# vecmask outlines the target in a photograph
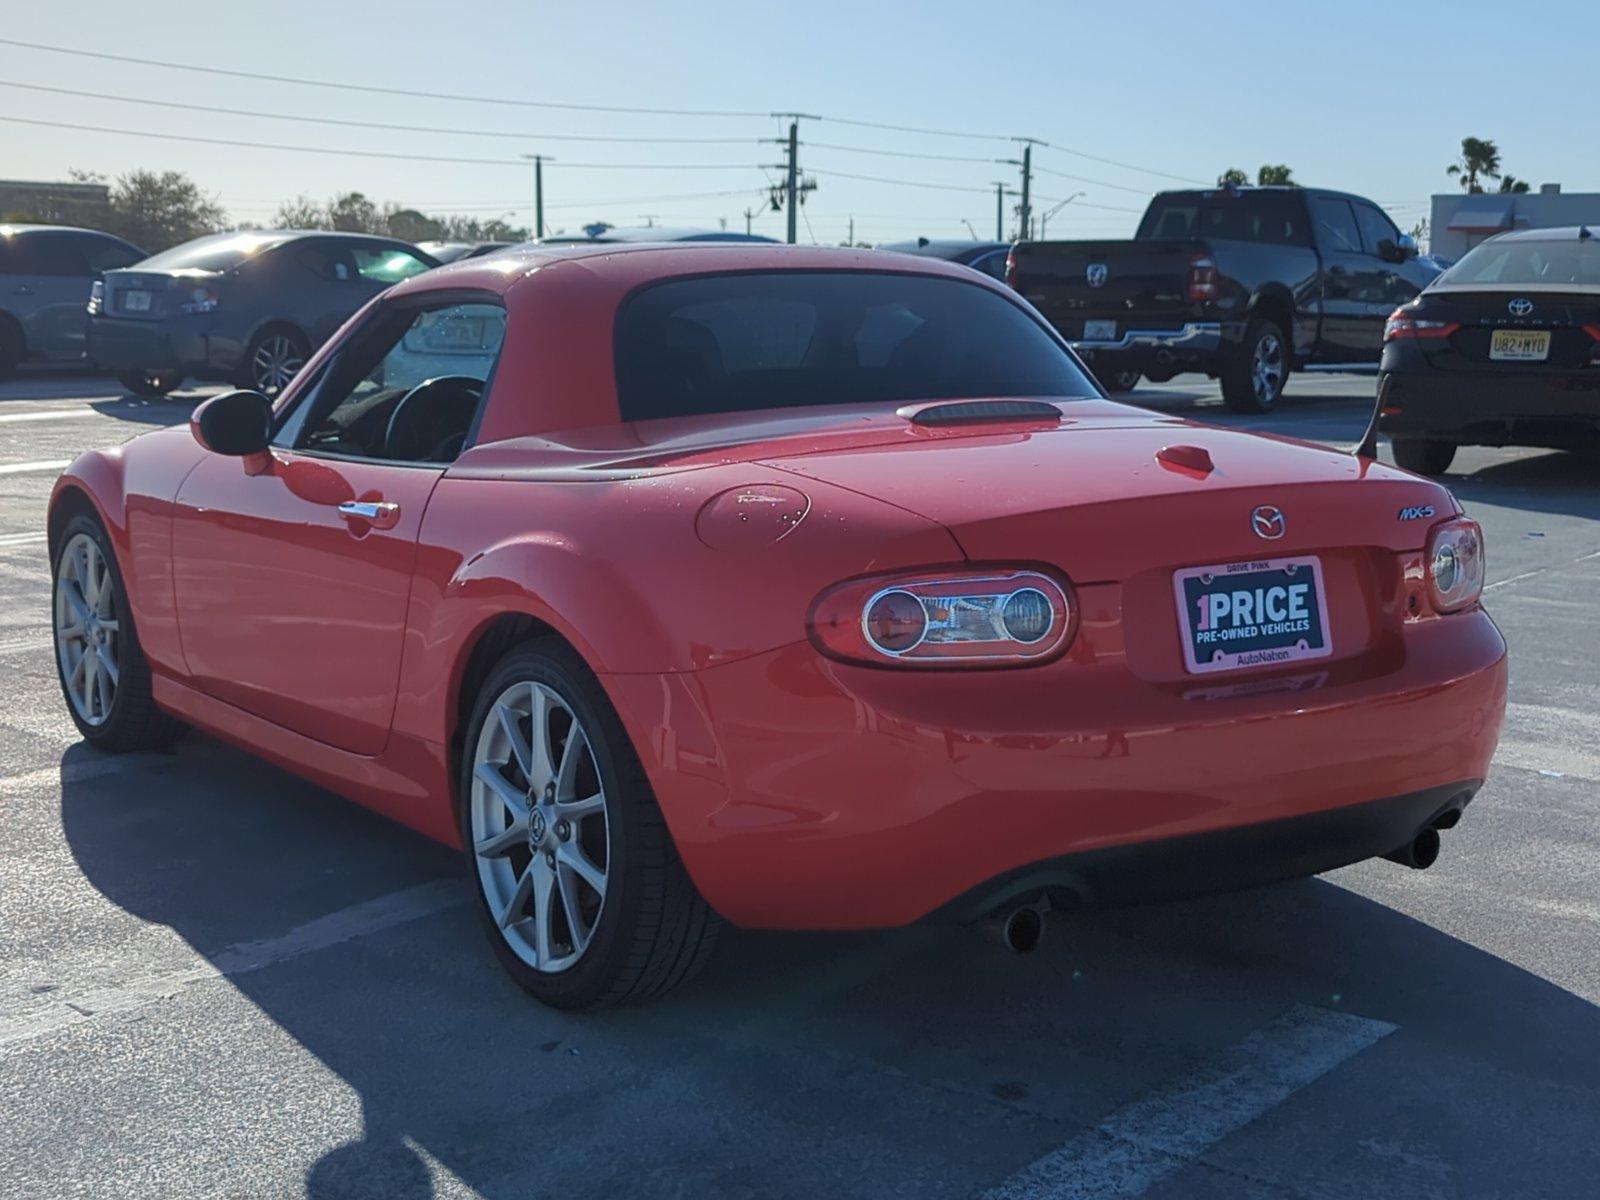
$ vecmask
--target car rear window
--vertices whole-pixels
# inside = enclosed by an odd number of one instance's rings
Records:
[[[1302,200],[1284,192],[1235,192],[1221,190],[1209,192],[1180,192],[1159,194],[1151,202],[1135,235],[1140,239],[1183,240],[1212,238],[1295,245],[1310,244]]]
[[[1437,286],[1486,285],[1531,286],[1536,285],[1560,286],[1565,285],[1600,286],[1600,239],[1579,239],[1573,237],[1567,240],[1523,239],[1487,241],[1476,246],[1436,281]]]
[[[720,275],[654,284],[634,295],[619,313],[616,332],[616,365],[621,416],[628,421],[712,413],[856,403],[1023,396],[1086,397],[1098,394],[1056,339],[1019,305],[979,284],[914,274],[786,271]]]
[[[230,270],[254,255],[281,243],[285,239],[270,235],[240,233],[211,236],[187,242],[157,254],[138,264],[141,269],[162,270],[194,270],[223,271]]]

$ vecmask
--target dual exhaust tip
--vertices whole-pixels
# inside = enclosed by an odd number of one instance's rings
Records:
[[[1461,819],[1461,809],[1451,808],[1439,814],[1417,830],[1411,841],[1383,856],[1387,860],[1418,870],[1430,868],[1438,859],[1441,848],[1440,832],[1454,827]]]

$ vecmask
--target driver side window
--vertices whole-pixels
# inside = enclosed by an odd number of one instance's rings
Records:
[[[475,301],[427,305],[404,305],[380,312],[353,333],[304,402],[305,414],[293,414],[283,429],[292,448],[333,456],[394,462],[449,464],[463,450],[505,336],[506,312],[497,302]]]

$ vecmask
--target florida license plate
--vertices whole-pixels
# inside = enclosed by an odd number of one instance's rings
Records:
[[[148,312],[151,307],[152,293],[144,290],[128,290],[123,293],[122,307],[124,311],[135,312]]]
[[[1327,608],[1319,559],[1310,556],[1189,568],[1175,572],[1173,580],[1187,670],[1193,674],[1305,661],[1329,656],[1333,650],[1326,622]]]
[[[1116,322],[1112,320],[1085,320],[1083,330],[1083,341],[1111,341],[1116,339]]]
[[[1492,332],[1490,348],[1490,359],[1497,361],[1543,361],[1548,359],[1552,336],[1548,330],[1531,330],[1499,329]]]

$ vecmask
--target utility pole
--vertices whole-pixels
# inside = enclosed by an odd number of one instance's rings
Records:
[[[854,218],[852,214],[849,218],[847,241],[847,246],[854,247],[855,243],[854,228]]]
[[[1018,193],[1013,189],[1008,189],[1006,183],[997,181],[993,185],[996,189],[996,241],[1006,241],[1005,226],[1005,196],[1010,195],[1014,196]],[[1003,162],[1018,165],[1017,160],[998,160]]]
[[[524,154],[522,158],[532,160],[534,164],[535,192],[535,214],[534,239],[541,239],[545,234],[544,209],[542,177],[542,166],[544,161],[556,161],[548,156],[537,154]]]
[[[748,237],[752,232],[752,224],[754,213],[751,208],[746,207],[743,213],[746,224],[745,232]]]
[[[773,117],[790,119],[787,139],[778,139],[780,144],[786,144],[785,179],[782,204],[786,208],[787,226],[787,242],[794,245],[797,241],[798,206],[803,202],[803,195],[816,187],[814,181],[801,181],[798,162],[798,120],[803,119],[819,120],[815,115],[800,113],[773,113]]]
[[[1019,238],[1026,241],[1031,235],[1031,152],[1034,145],[1042,144],[1039,139],[1027,137],[1013,139],[1023,144],[1023,155],[1020,163],[1021,173],[1021,186],[1019,216]]]

